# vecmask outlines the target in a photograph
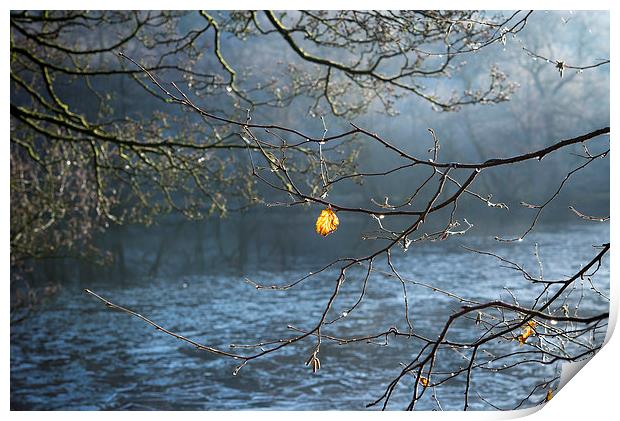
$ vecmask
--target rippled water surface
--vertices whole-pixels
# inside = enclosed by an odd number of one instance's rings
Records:
[[[81,290],[87,287],[118,304],[132,308],[176,332],[210,345],[228,349],[229,344],[255,343],[261,340],[291,336],[288,324],[308,329],[317,320],[334,286],[335,273],[325,273],[290,291],[257,290],[244,281],[244,274],[265,283],[283,283],[317,268],[309,257],[283,270],[248,269],[242,274],[206,268],[201,275],[174,277],[160,275],[114,283],[94,277],[69,283],[25,321],[11,327],[11,409],[55,410],[104,409],[161,410],[251,409],[338,409],[359,410],[382,393],[388,383],[399,371],[399,363],[407,363],[420,346],[406,339],[390,340],[389,347],[365,342],[343,346],[326,341],[321,348],[321,370],[314,375],[305,364],[314,342],[310,339],[250,363],[233,377],[235,361],[200,351],[157,331],[140,320],[109,309]],[[580,224],[570,230],[544,226],[520,243],[501,244],[485,236],[470,236],[437,243],[429,243],[395,256],[395,262],[404,278],[430,283],[469,299],[511,299],[506,287],[525,305],[537,291],[514,271],[500,267],[493,258],[467,252],[461,245],[493,251],[521,263],[537,273],[538,265],[533,255],[534,241],[538,243],[547,279],[571,275],[596,254],[593,245],[609,241],[608,225]],[[371,277],[362,307],[323,331],[326,335],[357,336],[385,331],[393,325],[405,330],[402,290],[399,280],[377,273]],[[535,385],[558,374],[553,364],[526,373],[513,370],[502,374],[479,371],[473,377],[473,389],[501,408],[516,405]],[[408,285],[410,316],[416,332],[436,337],[447,316],[461,305],[458,301],[419,286]],[[436,390],[443,409],[462,409],[464,381],[456,378]],[[356,301],[360,290],[362,271],[352,271],[334,308],[338,314]],[[580,306],[580,314],[585,315],[607,310],[607,302],[598,295],[588,293]],[[463,357],[455,352],[445,352],[437,369],[463,366]],[[595,279],[596,286],[607,295],[609,278],[608,264],[606,259]],[[398,388],[391,408],[399,409],[406,405],[411,392]],[[451,330],[451,338],[470,338],[471,323]],[[517,343],[488,343],[488,352],[518,347]],[[435,409],[437,403],[428,395],[419,403],[419,409]],[[474,409],[491,409],[474,394],[470,405]]]

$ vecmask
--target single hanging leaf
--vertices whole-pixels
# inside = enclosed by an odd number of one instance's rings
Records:
[[[527,338],[528,338],[536,333],[537,332],[533,329],[536,325],[536,321],[529,321],[526,326],[523,327],[522,335],[521,333],[517,338],[520,344],[520,345],[524,345],[526,342]]]
[[[312,373],[317,373],[319,369],[320,371],[321,366],[319,358],[317,357],[317,353],[313,353],[307,361],[305,365],[313,367],[312,368]]]
[[[420,382],[424,388],[428,387],[430,382],[428,378],[421,376],[420,378]]]
[[[325,208],[321,213],[317,219],[316,224],[316,232],[322,236],[326,236],[336,230],[339,224],[339,220],[334,211],[330,208]]]
[[[553,396],[553,392],[552,389],[548,389],[545,399],[546,402],[547,400],[547,402],[551,400]]]

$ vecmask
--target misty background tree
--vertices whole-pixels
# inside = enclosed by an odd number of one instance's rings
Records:
[[[373,403],[386,406],[398,386],[410,397],[404,406],[412,410],[428,388],[437,409],[442,407],[436,390],[456,377],[466,378],[460,405],[466,410],[476,392],[469,389],[476,370],[498,372],[524,365],[543,365],[589,357],[602,345],[608,313],[577,314],[581,300],[571,301],[579,292],[595,300],[606,299],[605,288],[591,282],[609,248],[608,238],[600,238],[600,248],[567,278],[546,279],[536,243],[537,272],[492,251],[470,249],[470,253],[494,258],[513,269],[538,292],[532,297],[496,298],[504,291],[488,291],[489,297],[473,297],[437,286],[438,279],[411,280],[401,274],[398,260],[426,242],[448,242],[481,228],[501,243],[521,243],[553,205],[563,209],[571,221],[606,222],[609,203],[608,151],[609,111],[608,46],[583,34],[608,30],[608,16],[531,12],[492,13],[471,11],[419,12],[336,11],[332,12],[29,12],[11,12],[11,283],[16,314],[36,300],[30,282],[39,276],[46,278],[69,258],[89,259],[84,273],[93,276],[90,261],[124,262],[126,240],[106,240],[105,232],[126,224],[178,224],[176,215],[190,220],[240,214],[249,219],[237,226],[233,261],[242,264],[267,246],[265,229],[299,207],[313,218],[306,223],[311,229],[321,208],[333,210],[349,234],[342,244],[321,247],[315,254],[319,270],[275,282],[259,282],[249,273],[245,280],[257,289],[288,290],[320,278],[330,291],[322,301],[319,314],[291,326],[277,339],[225,349],[158,328],[207,351],[237,359],[234,375],[246,364],[299,343],[309,343],[302,359],[317,373],[327,343],[345,344],[402,341],[419,354],[405,363]],[[367,288],[379,273],[397,283],[403,309],[393,311],[394,326],[330,332],[364,306]],[[418,332],[410,312],[417,298],[411,292],[417,285],[458,303],[433,336]],[[546,400],[558,379],[552,376],[531,387],[516,408],[529,399]],[[164,236],[144,271],[155,276],[172,244]],[[277,255],[304,254],[305,247],[291,249],[282,233],[272,243]],[[452,324],[465,323],[470,336],[452,340],[448,335]],[[234,235],[228,228],[216,238],[221,256]],[[350,278],[357,279],[353,298],[340,292]],[[195,254],[204,254],[203,238],[188,246]],[[528,30],[537,16],[547,32]],[[448,360],[444,353],[462,354],[463,361]],[[502,344],[497,351],[485,348],[498,338]],[[477,394],[478,404],[498,406]],[[562,40],[549,44],[549,31]],[[555,198],[569,197],[570,209]],[[263,208],[263,223],[253,212]],[[283,260],[281,266],[289,269],[297,265]],[[111,307],[122,308],[93,292]],[[508,359],[506,367],[492,365]]]

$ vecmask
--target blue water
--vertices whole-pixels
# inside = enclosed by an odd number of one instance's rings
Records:
[[[317,321],[334,286],[335,274],[328,271],[289,291],[257,290],[243,280],[245,275],[264,283],[285,283],[319,267],[309,256],[278,270],[249,267],[243,273],[208,267],[199,275],[173,277],[164,275],[114,282],[94,276],[69,283],[24,321],[11,327],[11,408],[15,410],[84,410],[89,409],[178,410],[288,409],[293,410],[363,410],[366,404],[380,396],[390,380],[399,372],[399,363],[408,363],[421,345],[411,339],[390,337],[389,346],[383,346],[383,339],[341,346],[326,339],[321,348],[321,370],[314,374],[305,364],[315,342],[311,338],[252,362],[233,377],[235,361],[203,352],[153,329],[140,320],[109,309],[81,290],[86,287],[118,304],[138,311],[169,329],[203,343],[228,350],[229,344],[248,344],[295,334],[286,325],[309,328]],[[498,243],[485,235],[469,235],[435,243],[424,243],[406,252],[394,253],[395,264],[404,278],[431,284],[471,300],[511,299],[506,287],[526,306],[541,288],[525,281],[517,272],[501,267],[493,258],[467,252],[461,245],[492,251],[520,263],[537,275],[538,265],[532,251],[537,242],[547,280],[570,276],[599,251],[591,247],[609,241],[608,224],[579,223],[569,226],[542,226],[519,243]],[[323,333],[338,336],[363,336],[396,327],[406,330],[401,283],[394,278],[377,272],[370,279],[367,293],[361,306],[339,322],[323,329]],[[538,383],[555,379],[558,367],[553,365],[521,366],[505,372],[474,371],[470,409],[491,409],[478,395],[504,409],[517,405]],[[424,287],[408,284],[410,316],[415,332],[435,338],[447,317],[463,303]],[[579,281],[567,301],[574,304],[584,292],[578,311],[581,316],[607,311],[608,302]],[[460,376],[436,388],[436,397],[443,409],[462,410],[465,381]],[[339,314],[358,299],[363,270],[352,270],[330,317]],[[435,370],[449,372],[468,362],[458,353],[450,350],[441,353]],[[482,332],[471,322],[457,324],[448,335],[453,340],[473,339]],[[409,402],[411,381],[407,379],[394,395],[388,409],[402,409]],[[605,295],[609,295],[609,266],[607,258],[592,282]],[[499,340],[482,347],[489,353],[519,351],[518,343]],[[416,409],[438,409],[438,405],[429,392],[420,401]],[[539,390],[523,404],[524,408],[540,402],[546,390]],[[603,328],[592,340],[601,343],[605,333]],[[386,270],[385,264],[380,262],[377,269]]]

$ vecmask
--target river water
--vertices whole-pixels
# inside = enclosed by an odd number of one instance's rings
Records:
[[[68,283],[24,321],[11,327],[11,408],[15,410],[234,410],[238,409],[339,410],[359,410],[382,393],[389,381],[399,372],[399,363],[408,363],[420,346],[411,340],[390,338],[389,346],[382,346],[383,341],[342,345],[327,341],[321,346],[321,370],[315,374],[305,365],[315,341],[309,339],[249,364],[233,377],[234,360],[205,353],[162,333],[135,318],[110,310],[82,290],[88,288],[116,303],[134,309],[171,330],[209,345],[228,349],[229,344],[246,344],[293,335],[287,325],[309,328],[317,321],[334,286],[334,272],[325,272],[289,291],[257,290],[243,280],[245,276],[264,283],[284,283],[319,267],[309,256],[275,269],[266,264],[243,268],[243,273],[212,266],[190,275],[172,276],[163,270],[154,275],[129,277],[118,283],[97,276],[97,271]],[[497,243],[490,236],[473,234],[435,243],[425,243],[406,252],[395,253],[394,262],[403,277],[443,288],[469,299],[500,299],[511,301],[511,291],[523,306],[540,290],[492,258],[467,251],[462,245],[495,252],[522,264],[536,274],[539,266],[532,252],[537,242],[547,280],[569,276],[598,253],[592,246],[609,241],[609,224],[577,223],[568,228],[562,225],[541,226],[519,243]],[[339,336],[360,336],[384,331],[394,326],[405,330],[402,287],[398,279],[376,272],[370,279],[362,306],[323,332]],[[502,408],[514,407],[539,383],[558,376],[556,364],[521,367],[503,372],[475,371],[472,381],[471,409],[493,409],[477,395]],[[446,318],[463,303],[423,287],[408,284],[410,316],[415,332],[436,337]],[[462,409],[465,380],[457,377],[434,390],[442,409]],[[334,308],[337,315],[356,301],[360,290],[362,271],[352,271]],[[583,316],[607,310],[608,302],[586,284],[578,313]],[[449,370],[464,366],[464,358],[456,352],[444,352],[436,370]],[[607,258],[592,282],[601,293],[609,295],[609,264]],[[396,391],[389,409],[402,409],[407,403],[411,391],[404,386]],[[455,326],[449,337],[456,340],[471,338],[472,323]],[[489,343],[485,351],[494,352],[520,349],[516,342]],[[437,409],[437,402],[427,393],[416,408]],[[540,401],[545,391],[541,389],[523,404],[524,408]],[[568,300],[580,298],[580,284]],[[602,342],[605,332],[601,330],[593,341]]]

